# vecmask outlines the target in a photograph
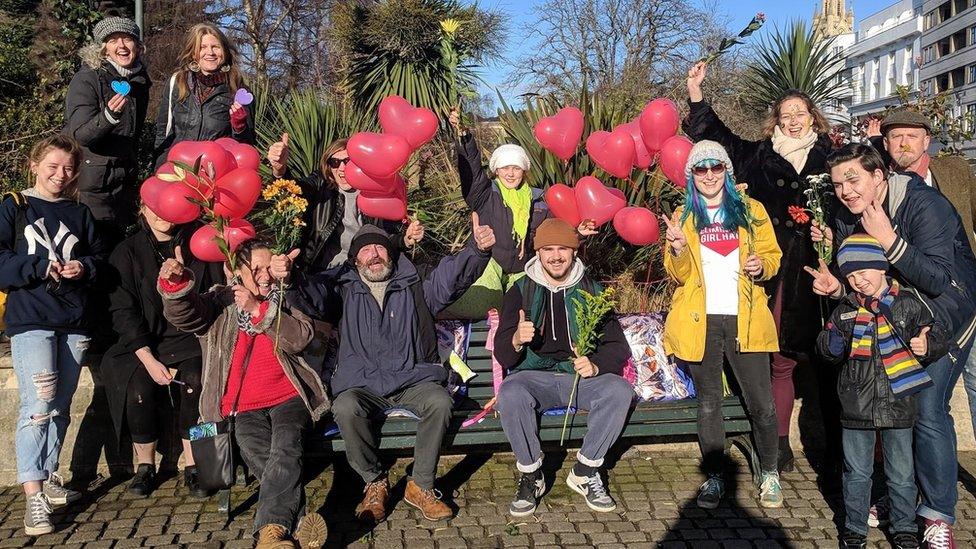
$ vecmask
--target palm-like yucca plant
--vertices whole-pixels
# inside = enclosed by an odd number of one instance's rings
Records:
[[[771,38],[764,38],[757,60],[750,65],[746,75],[745,98],[750,107],[760,110],[765,110],[788,90],[797,89],[809,95],[815,104],[822,105],[839,94],[845,83],[833,77],[844,67],[844,60],[832,51],[832,42],[828,40],[816,40],[811,29],[802,21],[792,21],[785,30],[777,29]]]
[[[464,7],[456,0],[382,0],[377,2],[351,2],[340,4],[336,14],[336,42],[344,58],[342,90],[353,105],[367,116],[374,116],[381,100],[390,95],[399,95],[416,107],[427,107],[445,118],[461,98],[473,96],[477,78],[477,62],[496,52],[501,19],[495,14],[481,10],[475,5]],[[441,25],[450,19],[450,25]]]
[[[371,128],[362,116],[343,108],[338,102],[329,99],[324,91],[312,89],[293,90],[281,98],[272,98],[268,93],[255,93],[255,125],[258,149],[263,152],[273,143],[279,140],[282,133],[288,133],[290,154],[288,164],[289,170],[294,177],[304,176],[319,169],[320,158],[327,146],[335,139],[348,137],[357,131]]]

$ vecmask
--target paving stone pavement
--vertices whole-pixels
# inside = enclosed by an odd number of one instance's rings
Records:
[[[546,456],[547,480],[554,483],[535,516],[512,521],[506,510],[515,489],[516,476],[512,454],[476,455],[443,458],[438,485],[459,511],[455,519],[437,524],[426,521],[401,500],[407,460],[399,460],[392,469],[394,511],[388,520],[370,531],[352,519],[352,511],[361,496],[362,485],[344,462],[330,463],[328,458],[310,458],[307,489],[310,507],[324,514],[329,526],[328,546],[372,547],[381,549],[414,548],[577,547],[626,548],[655,547],[672,548],[837,547],[834,517],[840,503],[837,486],[827,487],[827,499],[818,488],[817,474],[808,462],[798,456],[798,469],[783,477],[784,508],[771,510],[760,508],[744,462],[738,454],[733,454],[730,492],[716,511],[698,510],[693,501],[702,477],[695,452],[630,451],[618,461],[609,475],[611,492],[619,503],[616,513],[593,513],[563,482],[573,460],[558,456]],[[23,498],[18,487],[0,487],[0,548],[29,546],[77,548],[176,547],[251,548],[250,526],[256,498],[253,486],[235,488],[233,501],[240,509],[228,525],[216,508],[216,500],[196,500],[186,495],[179,477],[170,477],[150,498],[136,499],[125,494],[124,479],[97,479],[85,499],[55,512],[56,533],[31,539],[23,534]],[[976,472],[976,452],[960,455],[962,466],[956,537],[960,547],[976,547],[976,480],[968,471]],[[871,530],[869,547],[889,547],[881,531]]]

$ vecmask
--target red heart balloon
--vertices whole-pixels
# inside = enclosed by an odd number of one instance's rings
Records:
[[[237,168],[237,164],[233,155],[217,143],[208,141],[183,141],[175,144],[171,147],[167,155],[167,161],[178,161],[192,167],[196,163],[197,159],[201,158],[200,168],[202,173],[207,173],[208,166],[212,167],[215,180]]]
[[[379,194],[388,194],[394,192],[397,185],[404,182],[402,177],[398,173],[388,178],[374,178],[363,172],[361,168],[352,162],[346,164],[345,173],[346,181],[354,188],[361,191]]]
[[[594,177],[586,176],[578,181],[575,188],[575,194],[581,218],[585,220],[592,220],[597,227],[611,220],[618,210],[626,206],[626,200],[614,193],[600,181]]]
[[[195,257],[202,261],[213,262],[222,262],[226,259],[220,250],[216,241],[217,231],[213,225],[207,224],[197,229],[190,238],[190,250]]]
[[[639,117],[639,124],[644,144],[648,151],[658,151],[662,149],[665,141],[676,135],[679,125],[679,115],[677,107],[671,99],[657,98],[647,104]]]
[[[626,196],[623,191],[618,188],[608,186],[607,188],[611,194],[612,194],[618,197],[626,202],[627,200]]]
[[[634,140],[626,130],[618,129],[612,132],[598,131],[591,134],[586,141],[586,149],[589,155],[599,167],[615,177],[624,179],[630,176],[635,161],[636,153]]]
[[[214,195],[214,214],[231,219],[244,217],[254,206],[261,192],[261,180],[259,175],[256,171],[245,168],[238,168],[228,173],[216,181],[215,185],[216,189]]]
[[[200,215],[200,207],[187,200],[198,198],[198,194],[193,190],[180,183],[172,183],[161,190],[156,200],[156,207],[152,210],[161,218],[174,224],[183,224],[197,219]]]
[[[575,154],[583,133],[584,119],[582,111],[574,107],[564,107],[554,115],[540,119],[534,127],[533,132],[541,146],[552,153],[558,158],[567,161]]]
[[[665,141],[660,152],[660,158],[659,163],[662,171],[671,182],[678,187],[683,188],[686,186],[687,182],[685,175],[685,167],[688,157],[693,146],[693,142],[686,137],[682,136],[675,136]]]
[[[578,227],[581,222],[581,218],[574,189],[560,183],[549,186],[545,194],[545,200],[549,208],[556,217],[565,221],[574,227]]]
[[[632,138],[635,144],[635,155],[634,166],[640,169],[647,170],[653,162],[653,158],[657,151],[652,152],[647,149],[642,136],[638,119],[636,119],[624,124],[618,125],[615,130],[622,130],[627,132]]]
[[[616,213],[613,219],[613,226],[617,233],[626,241],[634,245],[643,246],[657,242],[660,235],[660,227],[657,218],[649,209],[641,207],[624,207]]]
[[[405,166],[411,153],[410,144],[403,138],[396,135],[361,132],[350,137],[347,146],[347,151],[352,162],[359,166],[363,172],[375,178],[390,178]]]
[[[416,149],[434,137],[439,124],[438,119],[434,112],[426,108],[416,108],[400,96],[392,95],[383,99],[379,106],[379,123],[385,133],[399,135],[407,141],[412,149]]]
[[[162,180],[155,176],[151,176],[142,183],[140,190],[140,198],[143,204],[150,208],[153,212],[157,212],[159,196],[171,183]]]
[[[252,224],[244,219],[234,219],[225,224],[223,232],[229,248],[233,254],[241,244],[256,237],[256,231]]]
[[[361,213],[367,216],[393,221],[403,221],[407,216],[406,190],[405,185],[398,184],[393,193],[387,194],[375,194],[367,192],[362,192],[357,198],[357,206]]]
[[[224,137],[216,140],[215,142],[222,147],[234,157],[237,167],[242,168],[249,168],[257,171],[260,166],[260,154],[254,146],[245,143],[241,143],[229,137]]]
[[[206,175],[198,176],[176,165],[172,162],[164,162],[156,171],[156,177],[164,181],[172,183],[181,183],[191,189],[196,191],[195,199],[209,200],[213,194],[213,185]]]

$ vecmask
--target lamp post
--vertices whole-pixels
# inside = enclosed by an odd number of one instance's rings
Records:
[[[142,35],[140,38],[143,39],[145,38],[145,32],[143,26],[143,0],[134,0],[135,6],[135,21],[139,28]]]

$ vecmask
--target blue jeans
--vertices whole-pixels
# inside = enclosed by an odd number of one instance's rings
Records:
[[[949,411],[949,401],[954,387],[967,362],[972,346],[970,342],[965,348],[952,351],[947,355],[925,368],[935,385],[920,392],[918,400],[918,418],[915,428],[915,443],[916,475],[921,494],[921,500],[917,510],[917,515],[930,520],[942,520],[953,525],[955,518],[955,509],[958,497],[957,487],[958,469],[956,435],[952,418]]]
[[[15,441],[18,470],[17,483],[46,480],[59,466],[59,455],[70,421],[70,407],[72,398],[77,387],[82,363],[89,345],[89,336],[59,333],[45,330],[34,330],[11,336],[11,349],[13,365],[19,386],[20,404]]]
[[[964,384],[968,399],[971,416],[971,420],[973,424],[974,434],[976,434],[976,353],[970,351],[968,359],[965,364],[962,376],[963,376]]]
[[[912,454],[912,428],[875,430],[843,428],[842,433],[844,460],[843,491],[846,513],[845,528],[864,535],[868,533],[868,515],[870,503],[876,436],[881,435],[884,458],[884,472],[891,506],[890,511],[891,533],[917,532],[915,520],[915,507],[917,495]]]

